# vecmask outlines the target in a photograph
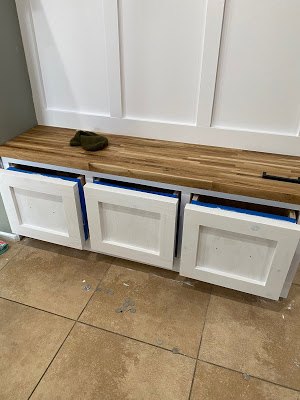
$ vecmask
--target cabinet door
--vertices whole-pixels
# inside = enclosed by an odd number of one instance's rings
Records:
[[[218,209],[214,209],[192,204],[188,204],[185,209],[182,254],[181,259],[180,274],[184,276],[272,299],[278,299],[279,297],[300,238],[300,232],[299,225],[290,222]]]
[[[162,267],[168,269],[172,269],[173,265],[176,220],[178,199],[132,190],[96,184],[89,183],[84,186],[89,221],[91,248],[96,251],[123,258]]]
[[[1,170],[0,173],[0,189],[5,207],[13,233],[66,246],[81,249],[83,248],[84,238],[83,225],[79,195],[77,183],[40,175]]]

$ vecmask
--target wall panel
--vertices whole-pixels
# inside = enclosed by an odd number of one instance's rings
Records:
[[[128,135],[294,155],[300,155],[300,47],[299,0],[63,0],[16,0],[37,117],[40,124],[93,130]]]
[[[204,14],[205,10],[205,0],[154,0],[150,1],[132,0],[120,0],[120,23],[123,87],[124,106],[127,117],[148,120],[165,121],[173,123],[182,123],[195,124],[198,96],[199,75],[200,71]]]
[[[300,113],[300,26],[299,22],[300,10],[300,2],[296,0],[227,0],[226,2],[215,95],[212,126],[252,131],[277,133],[285,135],[297,135],[299,131]]]
[[[30,0],[32,15],[46,103],[47,108],[99,114],[108,114],[109,110],[104,24],[103,5],[101,0]]]

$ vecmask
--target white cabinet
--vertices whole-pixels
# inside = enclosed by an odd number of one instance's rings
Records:
[[[89,183],[84,186],[90,230],[90,237],[92,250],[115,256],[161,267],[172,270],[173,264],[178,198],[171,195],[158,194],[126,188],[94,183]]]
[[[199,280],[253,294],[273,299],[278,299],[280,295],[300,238],[300,227],[291,219],[276,214],[268,215],[248,210],[238,210],[228,207],[216,206],[205,202],[192,201],[193,204],[187,204],[185,208],[184,219],[183,240],[180,270],[181,275]]]
[[[81,249],[83,248],[85,237],[82,211],[79,193],[78,182],[70,180],[68,180],[36,174],[7,170],[0,170],[0,189],[5,207],[13,233],[66,246]]]

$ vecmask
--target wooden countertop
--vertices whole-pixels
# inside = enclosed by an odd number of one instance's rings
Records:
[[[69,141],[76,131],[68,129],[42,126],[38,126],[0,146],[0,156],[97,172],[196,188],[260,198],[296,204],[300,204],[300,184],[295,184],[261,179],[263,170],[270,174],[296,178],[300,177],[300,157],[287,156],[239,150],[155,140],[116,135],[106,135],[109,140],[109,147],[102,151],[94,152],[88,152],[79,147],[69,147]]]

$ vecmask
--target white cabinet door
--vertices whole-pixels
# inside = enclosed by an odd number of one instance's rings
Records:
[[[178,199],[132,190],[96,184],[89,183],[84,186],[88,217],[90,224],[90,232],[91,248],[96,251],[119,257],[157,266],[172,270],[173,263],[176,220]]]
[[[83,248],[84,237],[82,216],[78,188],[77,183],[55,178],[40,175],[1,170],[0,173],[0,189],[5,207],[11,226],[13,232],[25,236],[66,246],[81,249]]]
[[[300,238],[300,232],[299,225],[284,221],[219,209],[214,209],[192,204],[188,204],[185,209],[184,219],[183,242],[181,259],[180,274],[184,276],[272,299],[278,299],[282,289]]]

